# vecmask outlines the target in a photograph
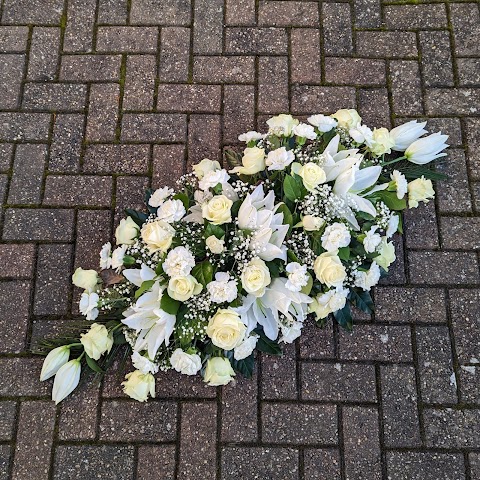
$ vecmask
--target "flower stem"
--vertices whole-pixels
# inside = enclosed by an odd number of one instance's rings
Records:
[[[382,166],[382,167],[388,165],[396,163],[402,160],[406,159],[405,155],[396,159],[392,160],[388,162],[384,162],[379,165]]]

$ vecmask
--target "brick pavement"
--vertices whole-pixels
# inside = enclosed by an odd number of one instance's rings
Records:
[[[480,480],[480,276],[479,272],[480,224],[480,4],[472,2],[351,0],[347,1],[163,0],[4,0],[0,2],[0,190],[3,204],[0,220],[0,480],[219,479]],[[357,107],[368,124],[389,126],[414,118],[431,118],[430,128],[447,132],[453,145],[443,169],[451,178],[442,183],[435,202],[406,216],[405,237],[398,244],[400,260],[389,278],[375,292],[377,311],[372,321],[360,316],[353,336],[329,325],[324,331],[308,327],[298,344],[287,347],[284,359],[262,357],[254,380],[216,390],[171,373],[159,376],[156,399],[143,406],[122,396],[117,375],[108,376],[101,387],[85,385],[58,407],[48,400],[50,386],[38,382],[41,360],[27,353],[32,341],[67,324],[79,295],[68,282],[74,266],[96,267],[99,246],[108,239],[125,206],[141,206],[143,187],[170,184],[192,164],[205,156],[220,160],[223,147],[237,144],[236,135],[251,128],[262,128],[268,115],[289,111],[299,115],[333,111],[342,107]]]

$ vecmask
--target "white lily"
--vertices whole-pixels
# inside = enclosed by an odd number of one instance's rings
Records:
[[[121,322],[138,332],[141,330],[151,328],[157,319],[157,315],[153,312],[159,308],[162,295],[162,288],[159,284],[159,282],[155,282],[150,291],[146,292],[138,298],[135,304],[122,314],[126,317]]]
[[[55,376],[52,392],[52,399],[57,404],[69,395],[78,385],[80,379],[81,369],[81,361],[78,359],[74,359],[64,364],[57,372]]]
[[[418,139],[428,131],[423,128],[426,126],[427,122],[418,123],[416,120],[414,120],[394,128],[390,132],[391,137],[394,139],[395,143],[391,150],[400,151],[405,151],[412,143]]]
[[[433,134],[415,141],[405,150],[405,156],[410,162],[421,165],[426,164],[437,158],[448,155],[445,153],[439,153],[449,146],[445,143],[448,138],[448,135],[443,135],[439,132]]]
[[[40,381],[44,381],[53,376],[57,373],[60,368],[68,362],[70,354],[70,350],[69,346],[60,346],[50,351],[44,360],[40,376]]]
[[[122,272],[125,278],[138,287],[140,287],[144,281],[152,280],[157,276],[154,270],[144,264],[142,264],[140,269],[127,269]]]
[[[281,313],[290,321],[303,322],[307,316],[308,310],[308,304],[313,301],[310,297],[300,292],[293,292],[287,289],[285,285],[288,280],[284,278],[276,278],[266,290],[264,296],[258,297],[251,295],[244,297],[242,306],[234,309],[239,315],[242,321],[247,327],[246,336],[260,324],[263,328],[266,336],[274,341],[278,336],[280,326],[279,315]]]

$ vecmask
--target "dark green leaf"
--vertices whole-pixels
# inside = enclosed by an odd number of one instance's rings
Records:
[[[372,314],[374,310],[374,304],[372,299],[368,291],[359,290],[351,289],[348,297],[352,304],[360,310],[368,314]]]
[[[126,340],[124,335],[123,332],[119,332],[114,335],[114,344],[117,345],[121,345],[126,344]]]
[[[163,268],[163,264],[162,263],[158,263],[155,269],[156,276],[157,275],[162,275],[164,272]]]
[[[206,285],[212,281],[213,277],[213,267],[211,263],[207,260],[197,265],[192,269],[191,274],[196,278],[199,283],[206,287]]]
[[[153,280],[149,280],[143,282],[140,287],[135,293],[135,297],[136,299],[138,298],[144,293],[150,290],[154,284],[156,282]]]
[[[181,304],[179,301],[172,299],[165,291],[162,295],[160,304],[160,308],[166,312],[172,315],[176,315],[178,311]]]
[[[207,223],[204,234],[204,237],[207,238],[213,235],[214,236],[218,239],[224,238],[225,232],[220,226],[211,224],[212,223]]]
[[[396,192],[380,191],[375,192],[374,196],[384,202],[387,207],[392,210],[404,210],[407,206],[405,198],[398,200]]]
[[[145,203],[150,213],[156,213],[157,211],[157,207],[153,207],[149,205],[149,201],[154,191],[153,189],[147,189],[145,192],[145,199],[144,197]]]
[[[127,255],[125,255],[123,259],[123,262],[124,266],[131,266],[135,264],[136,262],[135,258],[131,256]]]
[[[280,265],[274,261],[269,261],[271,262],[265,262],[269,270],[270,274],[272,278],[277,278],[279,277],[281,272],[280,269]]]
[[[333,313],[334,316],[339,325],[349,331],[351,331],[353,327],[353,321],[351,312],[349,304],[347,303],[344,308]]]
[[[223,188],[221,183],[219,183],[213,187],[214,192],[217,196],[218,195],[222,194]]]
[[[233,351],[225,351],[226,356],[229,360],[231,364],[233,369],[237,372],[241,373],[245,378],[251,378],[253,374],[254,366],[254,357],[253,353],[249,356],[244,359],[240,360],[235,360]]]
[[[142,227],[148,217],[148,214],[131,209],[125,209],[125,211],[126,215],[130,216],[139,227]]]
[[[280,356],[283,353],[281,348],[276,341],[269,339],[265,334],[262,327],[258,326],[254,331],[254,333],[258,334],[260,338],[258,339],[256,347],[258,350],[266,353],[272,355],[276,355]]]
[[[294,201],[302,197],[302,191],[296,180],[290,175],[286,175],[284,179],[283,185],[284,193],[287,199]]]
[[[229,149],[228,149],[226,150],[225,151],[225,158],[228,165],[231,168],[241,165],[242,155],[239,153]]]
[[[189,200],[188,196],[185,193],[179,192],[172,199],[181,200],[186,210],[188,210],[189,206]]]
[[[348,247],[345,247],[339,248],[338,253],[339,258],[344,261],[348,261],[350,257],[350,247],[346,246]]]
[[[98,365],[96,361],[90,357],[85,353],[86,362],[89,368],[96,373],[102,374],[105,373]]]

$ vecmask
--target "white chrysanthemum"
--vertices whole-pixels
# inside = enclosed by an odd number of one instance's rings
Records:
[[[110,256],[111,252],[111,243],[109,242],[102,246],[102,248],[100,252],[100,263],[99,265],[102,270],[110,268],[111,264],[111,260]]]
[[[390,176],[391,180],[395,182],[397,197],[399,199],[403,199],[406,194],[408,190],[408,183],[404,174],[397,170],[394,170]]]
[[[378,229],[378,225],[373,225],[367,233],[366,231],[365,237],[363,241],[364,248],[367,253],[372,253],[377,249],[375,248],[379,245],[381,241],[381,236],[375,231]]]
[[[215,280],[211,282],[207,285],[207,291],[209,292],[210,296],[212,302],[217,303],[232,302],[237,297],[238,293],[237,285],[237,281],[231,278],[229,274],[225,272],[218,272],[215,276]]]
[[[149,373],[156,374],[159,369],[158,365],[153,362],[146,356],[144,356],[137,352],[133,352],[131,358],[133,366],[143,374],[147,374]]]
[[[188,276],[195,265],[195,259],[191,252],[186,247],[180,246],[171,250],[168,254],[162,266],[164,271],[168,276],[173,277],[179,277]]]
[[[310,125],[304,123],[300,123],[293,128],[293,132],[296,136],[309,139],[311,140],[315,140],[317,135],[316,134],[313,127]]]
[[[325,133],[330,131],[337,126],[338,122],[333,118],[329,116],[319,114],[308,117],[308,122],[315,126],[320,132]]]
[[[287,265],[286,270],[288,274],[288,280],[284,286],[289,290],[295,292],[301,291],[302,287],[306,286],[308,282],[309,278],[306,265],[302,265],[296,262],[292,262]]]
[[[111,259],[111,268],[118,270],[123,266],[124,258],[126,250],[126,246],[122,246],[118,247],[113,251]]]
[[[87,320],[94,320],[98,317],[99,313],[98,306],[99,297],[97,293],[89,293],[84,292],[81,296],[79,304],[79,309],[82,314],[85,315]]]
[[[158,208],[168,197],[174,193],[173,189],[171,189],[167,187],[163,187],[158,189],[153,193],[149,199],[148,203],[151,207]]]
[[[293,151],[287,151],[285,147],[282,147],[275,150],[269,152],[265,161],[269,171],[276,170],[283,170],[294,161],[295,157]]]
[[[185,208],[181,200],[175,199],[177,200],[168,200],[161,204],[157,211],[157,216],[159,220],[169,223],[180,221],[184,216],[186,212]]]
[[[241,344],[234,348],[234,359],[238,361],[246,358],[251,355],[255,348],[259,337],[258,335],[252,334],[241,343]]]
[[[342,223],[334,223],[327,227],[324,232],[321,238],[322,240],[322,247],[326,250],[330,252],[349,245],[351,240],[351,236],[349,231],[347,227]]]
[[[238,140],[242,142],[249,143],[249,142],[259,140],[264,138],[264,135],[258,132],[254,131],[249,131],[240,135],[239,134]]]
[[[357,125],[357,126],[349,130],[349,134],[353,139],[356,143],[361,144],[366,143],[364,144],[370,145],[372,141],[373,136],[373,132],[368,126],[364,125]]]
[[[376,285],[380,279],[380,269],[377,263],[373,262],[370,268],[367,272],[359,271],[354,271],[355,282],[355,286],[359,287],[368,292],[372,287]]]
[[[203,178],[199,182],[199,188],[204,191],[208,190],[210,188],[214,188],[218,184],[222,184],[227,183],[230,178],[229,173],[224,169],[219,170],[210,171],[205,174]]]

